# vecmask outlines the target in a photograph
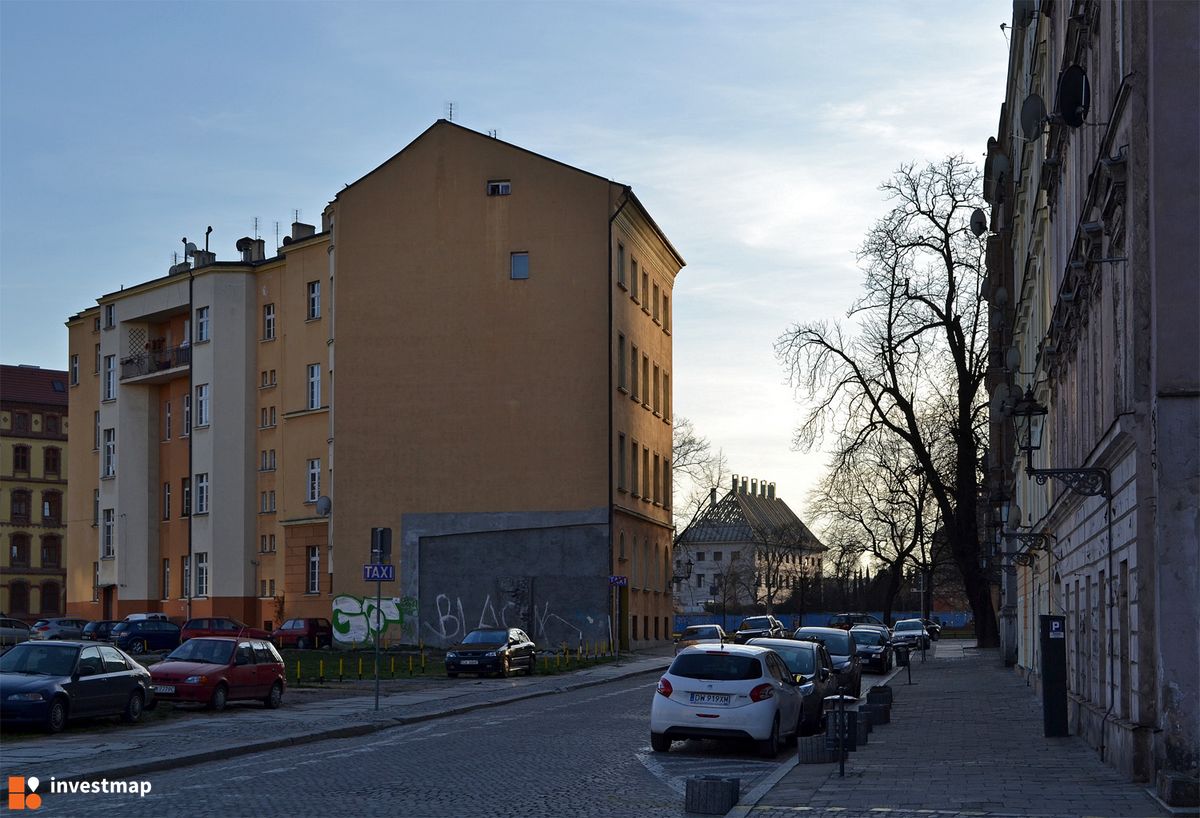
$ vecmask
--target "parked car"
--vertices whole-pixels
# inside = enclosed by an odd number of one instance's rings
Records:
[[[683,648],[702,643],[723,643],[728,640],[728,636],[720,625],[714,624],[710,625],[697,625],[687,626],[675,641],[675,652],[677,653]]]
[[[151,673],[155,694],[162,701],[192,702],[203,703],[217,711],[224,709],[226,702],[239,699],[261,700],[265,706],[272,709],[280,706],[286,687],[285,665],[279,653],[269,641],[255,638],[197,637],[181,644],[162,661],[152,666]]]
[[[536,668],[536,646],[522,630],[514,628],[479,628],[468,633],[460,644],[447,651],[445,658],[447,676],[453,678],[462,672],[483,674],[494,673],[500,676],[508,676],[512,670],[523,668],[527,675],[533,675]]]
[[[886,627],[886,623],[874,616],[869,614],[858,612],[860,613],[841,613],[831,617],[827,623],[828,627],[848,630],[855,625],[864,624],[868,624]]]
[[[924,625],[928,634],[933,641],[938,641],[940,638],[940,633],[942,628],[940,624],[930,619],[922,619],[921,621]]]
[[[39,723],[52,733],[61,731],[70,718],[120,714],[126,722],[139,721],[145,707],[153,702],[150,674],[134,660],[113,646],[91,644],[80,641],[28,641],[12,648],[0,658],[0,719],[6,722]]]
[[[8,618],[0,618],[0,646],[14,645],[32,639],[32,630],[29,625],[19,620]]]
[[[110,640],[118,647],[135,655],[139,655],[152,651],[171,651],[180,644],[180,626],[168,621],[155,619],[143,619],[141,620],[125,620],[114,625],[110,634]]]
[[[214,636],[243,637],[261,639],[270,639],[271,634],[264,630],[247,625],[235,619],[219,617],[189,619],[183,626],[180,639],[182,643],[193,638]]]
[[[312,647],[328,647],[332,645],[333,631],[329,620],[321,618],[293,618],[285,621],[270,634],[271,640],[281,648],[293,648],[306,649]]]
[[[98,620],[89,622],[84,627],[81,635],[81,639],[87,641],[109,641],[112,629],[119,622],[114,620]]]
[[[31,639],[40,640],[79,639],[86,624],[87,620],[70,617],[56,617],[36,620],[33,625]]]
[[[797,629],[794,633],[794,638],[820,641],[824,644],[832,661],[837,676],[839,689],[856,697],[861,696],[861,663],[857,655],[857,649],[848,631],[837,628],[826,628],[810,626]]]
[[[754,639],[749,644],[771,648],[779,654],[798,683],[803,697],[800,731],[802,735],[820,731],[823,726],[825,704],[824,699],[837,693],[837,681],[832,661],[825,646],[819,641],[784,639]]]
[[[759,616],[749,617],[743,620],[734,634],[734,642],[739,643],[745,643],[754,638],[784,638],[787,634],[781,623],[772,615]]]
[[[124,619],[124,621],[137,621],[150,619],[168,621],[169,617],[165,613],[159,612],[142,612],[129,614]]]
[[[898,620],[893,630],[893,643],[902,644],[913,650],[928,649],[931,644],[931,639],[920,619]]]
[[[781,741],[792,741],[800,733],[803,695],[801,687],[778,653],[769,648],[756,645],[698,645],[681,650],[660,680],[652,700],[650,719],[651,747],[656,752],[668,752],[673,741],[694,738],[738,738],[755,740],[760,756],[771,758],[777,754]]]
[[[874,670],[882,674],[890,670],[893,663],[893,653],[890,639],[885,629],[865,626],[855,626],[850,629],[849,633],[856,647],[856,652],[864,669]]]

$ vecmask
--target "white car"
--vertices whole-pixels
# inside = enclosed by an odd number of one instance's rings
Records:
[[[650,720],[652,749],[657,752],[668,752],[672,741],[694,738],[723,739],[751,739],[757,742],[760,755],[770,758],[775,756],[782,741],[792,742],[799,734],[804,691],[779,655],[769,648],[750,645],[714,645],[689,646],[680,651],[659,683],[652,702]]]

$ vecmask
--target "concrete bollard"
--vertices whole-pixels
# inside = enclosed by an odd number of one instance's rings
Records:
[[[800,737],[797,742],[797,759],[799,764],[806,764],[829,763],[837,761],[837,751],[826,747],[825,735],[819,735]]]
[[[860,707],[860,713],[865,713],[867,718],[871,719],[872,725],[886,724],[890,723],[890,707],[883,705],[868,704]]]
[[[715,776],[705,776],[697,778],[689,778],[686,783],[685,811],[694,813],[714,815],[724,815],[737,803],[740,793],[740,778],[723,778]]]
[[[892,688],[887,685],[875,685],[868,690],[867,699],[867,704],[875,704],[891,706],[893,702],[893,695]]]
[[[856,742],[859,747],[868,743],[868,736],[872,729],[870,718],[863,716],[856,723],[856,727],[857,733]]]

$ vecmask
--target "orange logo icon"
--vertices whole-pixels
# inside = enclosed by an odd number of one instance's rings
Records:
[[[8,776],[8,810],[36,810],[41,806],[42,802],[41,796],[35,793],[40,783],[38,777]]]

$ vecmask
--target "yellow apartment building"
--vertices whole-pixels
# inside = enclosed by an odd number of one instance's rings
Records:
[[[5,615],[31,622],[37,618],[64,614],[64,555],[66,539],[68,378],[77,376],[77,366],[69,372],[3,364],[0,368],[0,535],[3,539],[3,550],[0,554],[0,609]]]
[[[106,296],[68,322],[72,355],[97,356],[95,383],[71,387],[79,412],[96,413],[96,440],[77,443],[97,519],[90,546],[71,559],[68,600],[72,611],[96,616],[148,609],[181,616],[222,613],[262,626],[293,616],[332,616],[338,642],[354,645],[373,636],[369,611],[377,588],[361,579],[374,527],[392,528],[398,581],[383,588],[387,638],[447,645],[481,623],[521,626],[543,645],[669,639],[671,603],[672,290],[683,261],[629,187],[441,120],[386,162],[337,194],[323,214],[321,231],[301,223],[269,259],[260,240],[239,240],[240,261],[225,262],[200,249],[168,275]]]

